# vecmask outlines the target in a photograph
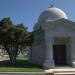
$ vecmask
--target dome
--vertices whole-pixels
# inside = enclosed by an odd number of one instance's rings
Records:
[[[39,17],[38,22],[44,22],[53,21],[64,18],[64,19],[68,19],[67,14],[66,16],[65,12],[60,9],[53,6],[54,7],[50,7],[44,11],[43,11]]]

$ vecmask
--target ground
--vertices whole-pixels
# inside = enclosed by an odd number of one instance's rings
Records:
[[[28,63],[27,57],[25,57],[21,55],[17,57],[17,65],[15,66],[11,66],[11,64],[10,64],[8,56],[0,57],[0,61],[1,59],[0,64],[0,72],[43,72],[43,68],[41,66],[33,64]]]

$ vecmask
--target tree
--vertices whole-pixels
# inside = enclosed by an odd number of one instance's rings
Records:
[[[32,41],[32,33],[30,32],[28,32],[27,27],[26,27],[22,24],[20,24],[14,25],[9,17],[7,18],[3,18],[0,22],[0,44],[4,47],[8,54],[12,65],[15,65],[16,63],[16,58],[19,50],[21,50],[27,46],[30,46]]]
[[[13,42],[12,44],[14,45],[12,47],[14,48],[14,50],[12,49],[12,54],[11,54],[13,58],[11,58],[12,59],[12,62],[14,64],[16,63],[16,57],[17,57],[17,54],[19,49],[19,46],[21,46],[21,44],[24,39],[23,39],[23,35],[25,39],[26,36],[28,35],[26,33],[27,33],[27,28],[26,27],[25,28],[23,24],[17,24],[16,26],[14,26],[14,35],[13,36],[15,37],[13,38],[12,42]],[[24,36],[25,35],[25,36]]]
[[[11,46],[10,48],[12,37],[11,39],[11,34],[13,30],[13,25],[11,20],[9,19],[11,18],[3,18],[0,22],[0,44],[4,47],[7,52],[10,58],[12,52],[9,50],[11,50]],[[11,58],[10,59],[11,61]]]

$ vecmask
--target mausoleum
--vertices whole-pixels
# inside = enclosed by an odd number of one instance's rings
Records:
[[[70,21],[67,16],[65,12],[58,8],[53,6],[51,6],[41,13],[36,24],[34,25],[33,38],[32,49],[30,53],[31,53],[31,55],[29,59],[30,62],[32,63],[41,65],[46,68],[53,68],[57,66],[66,66],[66,65],[75,67],[75,22]]]

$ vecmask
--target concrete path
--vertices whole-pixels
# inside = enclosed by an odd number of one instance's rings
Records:
[[[13,72],[15,73],[11,72],[3,72],[5,73],[1,72],[3,73],[0,72],[0,75],[47,75],[43,72]]]

